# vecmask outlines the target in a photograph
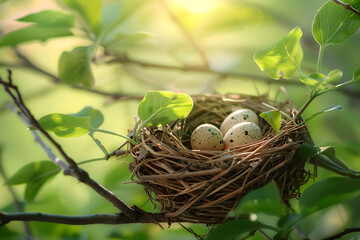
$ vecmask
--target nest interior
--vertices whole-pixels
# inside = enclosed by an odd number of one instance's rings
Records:
[[[215,95],[209,95],[193,96],[194,108],[187,118],[175,121],[167,127],[145,128],[141,133],[141,143],[130,148],[134,161],[130,166],[134,182],[142,184],[152,201],[160,203],[162,212],[166,214],[170,222],[189,222],[211,224],[221,223],[227,219],[229,213],[238,203],[241,197],[253,190],[262,187],[272,180],[276,182],[280,190],[283,202],[299,196],[299,187],[308,181],[308,172],[304,169],[305,161],[296,157],[295,153],[298,146],[305,142],[310,142],[309,135],[304,124],[295,123],[290,117],[293,110],[287,103],[274,102],[265,97],[246,96],[234,94],[225,96]],[[259,113],[279,108],[282,112],[282,122],[280,131],[277,135],[274,129],[261,118],[260,124],[264,137],[259,141],[223,151],[192,151],[189,145],[191,133],[200,124],[209,123],[219,127],[227,115],[240,108],[247,108]]]

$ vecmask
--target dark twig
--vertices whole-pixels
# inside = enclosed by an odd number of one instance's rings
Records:
[[[136,219],[132,219],[123,213],[113,214],[100,214],[77,216],[72,216],[52,214],[38,213],[34,213],[21,212],[17,213],[0,213],[0,226],[8,223],[14,221],[23,221],[28,222],[32,221],[47,222],[64,224],[73,225],[78,225],[101,224],[117,224],[140,223],[153,223],[153,219],[156,219],[157,222],[168,222],[164,214],[160,213],[147,213],[151,218],[147,216],[143,215]]]
[[[117,208],[125,213],[129,217],[132,219],[136,219],[138,215],[136,211],[132,209],[110,191],[89,177],[88,173],[82,169],[78,167],[75,161],[69,156],[65,152],[61,146],[42,128],[26,106],[18,89],[17,86],[13,85],[11,78],[11,70],[8,71],[9,78],[8,82],[4,81],[0,76],[0,84],[4,86],[5,91],[10,95],[14,102],[27,120],[28,120],[29,124],[36,128],[39,132],[49,140],[58,151],[64,159],[68,166],[63,174],[75,176],[80,182],[84,183],[89,186],[94,190],[100,195],[109,201]]]
[[[360,11],[351,6],[349,3],[345,3],[339,0],[333,0],[333,2],[343,7],[345,8],[343,9],[349,10],[360,16]]]
[[[206,56],[204,52],[191,35],[183,25],[180,21],[173,13],[168,6],[163,0],[160,0],[160,2],[163,7],[169,16],[170,18],[176,25],[185,37],[189,43],[198,53],[202,60],[204,68],[206,69],[210,69],[209,63]]]
[[[332,236],[322,239],[324,240],[329,240],[338,239],[347,234],[355,232],[360,232],[360,228],[349,228],[345,229],[341,232]]]

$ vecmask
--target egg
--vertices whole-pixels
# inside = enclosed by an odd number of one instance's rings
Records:
[[[221,133],[222,131],[223,136],[225,136],[229,129],[235,125],[242,122],[252,122],[256,124],[257,125],[259,125],[259,119],[256,113],[251,110],[247,109],[240,109],[236,111],[227,116],[222,123],[220,127]]]
[[[215,126],[211,124],[203,124],[199,126],[192,132],[191,139],[191,146],[193,150],[223,150],[224,143],[223,138],[223,136],[220,130]]]
[[[239,146],[257,141],[261,139],[262,139],[262,133],[260,127],[256,124],[252,122],[241,122],[243,123],[239,123],[234,126],[228,131],[224,137],[224,141],[225,147],[226,148],[237,146]]]

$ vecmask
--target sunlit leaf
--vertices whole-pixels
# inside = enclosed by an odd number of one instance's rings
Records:
[[[73,114],[70,114],[70,115],[78,117],[89,117],[89,119],[90,123],[93,128],[97,128],[103,123],[104,119],[103,115],[102,114],[99,110],[95,109],[90,106],[87,106],[77,113]]]
[[[334,111],[341,111],[343,110],[341,105],[335,105],[328,107],[319,112],[316,113],[309,117],[310,118],[305,119],[305,122],[307,122],[311,120],[313,118],[323,113]]]
[[[357,31],[360,25],[360,16],[359,16],[352,12],[343,8],[332,1],[327,1],[318,11],[314,19],[312,29],[315,40],[322,46],[326,46],[332,44],[340,43],[344,41]],[[356,0],[346,1],[353,7],[358,9],[360,6],[360,1]]]
[[[49,114],[39,119],[39,123],[41,127],[45,130],[50,132],[54,132],[57,136],[64,137],[75,137],[82,136],[86,134],[93,128],[90,123],[90,117],[78,117],[70,115],[58,113],[52,113],[54,114]]]
[[[327,87],[332,87],[334,83],[337,83],[341,78],[343,74],[342,71],[337,69],[330,72],[327,76],[321,73],[314,73],[310,74],[307,76],[303,76],[303,75],[299,77],[300,81],[301,81],[305,84],[315,89],[323,89]]]
[[[67,13],[62,12],[53,10],[45,10],[40,12],[28,15],[17,20],[18,21],[35,23],[41,26],[63,27],[67,27],[70,28],[74,26],[74,19],[75,21],[74,15]]]
[[[298,26],[292,30],[281,40],[273,46],[265,50],[258,52],[254,55],[254,59],[257,64],[261,70],[267,72],[271,77],[275,79],[284,78],[291,78],[295,73],[299,72],[301,63],[303,56],[303,52],[300,43],[300,39],[302,35],[302,31]]]
[[[241,199],[237,207],[233,210],[232,214],[238,215],[243,214],[259,213],[263,213],[271,215],[280,216],[284,214],[284,208],[281,202],[280,193],[276,183],[272,181],[263,187],[250,192]]]
[[[248,233],[252,231],[262,227],[264,225],[260,223],[255,221],[251,221],[250,219],[240,219],[238,220],[228,221],[220,225],[212,231],[206,239],[207,240],[230,240],[237,239],[243,234]]]
[[[165,125],[169,123],[174,120],[179,119],[185,118],[191,111],[193,106],[193,102],[190,96],[184,93],[176,93],[169,91],[148,91],[138,107],[138,116],[142,121],[144,126],[152,126]]]
[[[27,27],[21,28],[10,32],[2,36],[0,40],[0,47],[5,46],[15,46],[22,43],[33,41],[45,41],[52,38],[57,38],[61,37],[72,36],[73,34],[68,28],[62,27],[53,27],[34,25],[32,25]]]
[[[344,201],[359,195],[360,193],[360,179],[356,179],[339,177],[331,177],[311,185],[306,189],[301,196],[300,201],[300,213],[302,217],[304,217],[326,208],[340,203]]]
[[[78,14],[81,18],[90,28],[96,35],[100,33],[101,25],[100,27],[101,13],[102,5],[101,0],[60,0],[63,2],[72,10]]]
[[[59,60],[58,66],[59,76],[62,81],[68,84],[73,85],[81,84],[85,87],[89,87],[93,86],[95,80],[91,68],[91,56],[92,46],[87,46],[85,47],[75,47],[72,51],[68,52],[63,52]]]
[[[271,110],[273,111],[269,111],[261,113],[259,116],[266,120],[275,130],[278,135],[281,125],[281,112],[278,110]]]

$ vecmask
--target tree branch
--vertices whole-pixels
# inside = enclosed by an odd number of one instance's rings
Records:
[[[39,67],[30,61],[21,51],[14,47],[14,51],[20,60],[20,64],[16,64],[8,63],[0,61],[0,66],[11,68],[17,68],[21,67],[25,68],[30,69],[37,72],[42,74],[51,79],[51,81],[55,84],[59,84],[63,83],[60,78],[53,74]],[[133,95],[129,95],[124,93],[118,92],[107,92],[94,89],[86,88],[79,86],[76,85],[72,86],[68,85],[72,88],[92,93],[104,96],[109,97],[116,100],[120,99],[124,100],[133,99],[142,99],[143,96]]]
[[[0,213],[0,226],[1,226],[13,221],[21,221],[28,222],[32,221],[47,222],[64,224],[71,225],[79,225],[102,224],[118,224],[141,223],[153,223],[154,220],[158,222],[168,222],[168,220],[163,213],[148,213],[147,212],[148,216],[142,215],[136,219],[132,219],[127,216],[123,213],[113,214],[100,214],[77,216],[72,216],[52,214],[38,213],[34,213],[21,212],[17,213]]]
[[[117,208],[125,213],[129,217],[132,219],[136,219],[138,217],[138,213],[127,205],[110,191],[89,177],[88,173],[84,170],[78,167],[75,161],[69,156],[65,152],[61,146],[42,128],[26,106],[18,89],[17,86],[13,85],[11,76],[11,72],[9,69],[8,74],[8,82],[4,81],[0,76],[0,84],[4,86],[5,91],[9,94],[21,112],[27,120],[30,125],[36,128],[39,132],[49,140],[58,151],[61,155],[64,158],[65,162],[61,161],[57,158],[54,158],[58,160],[55,164],[57,163],[61,165],[64,171],[65,169],[64,174],[73,176],[77,178],[80,182],[84,183],[89,186],[99,194],[113,204]],[[46,152],[49,154],[49,151]],[[68,166],[64,165],[67,164]]]
[[[333,2],[343,7],[345,8],[343,9],[349,10],[360,16],[360,11],[351,6],[349,3],[345,3],[339,0],[333,0]]]
[[[338,239],[347,234],[355,232],[360,232],[360,228],[349,228],[345,229],[341,232],[332,236],[322,239],[324,240],[329,240]]]

